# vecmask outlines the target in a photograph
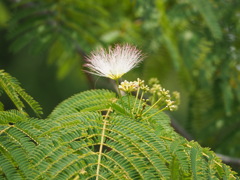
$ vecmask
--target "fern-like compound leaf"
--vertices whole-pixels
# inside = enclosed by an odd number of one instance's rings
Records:
[[[236,175],[228,166],[223,164],[216,156],[213,152],[206,148],[202,148],[199,144],[193,141],[189,142],[185,139],[174,132],[170,125],[169,117],[165,113],[156,114],[156,109],[149,109],[146,106],[144,117],[136,117],[130,114],[133,103],[130,99],[126,98],[117,101],[114,93],[107,90],[92,90],[74,95],[57,106],[47,119],[43,120],[30,118],[17,111],[0,111],[0,178],[5,179],[51,179],[61,180],[68,179],[115,179],[113,180],[136,179],[212,179],[237,179]],[[139,102],[135,104],[138,106]]]
[[[25,113],[24,109],[25,107],[24,101],[28,104],[35,113],[39,116],[42,114],[42,109],[38,102],[34,100],[31,96],[27,94],[23,88],[21,87],[19,82],[13,77],[7,73],[2,70],[0,70],[0,89],[2,89],[9,97],[15,105],[19,111]]]

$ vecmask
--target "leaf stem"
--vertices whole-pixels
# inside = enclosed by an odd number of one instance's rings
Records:
[[[136,96],[135,101],[133,106],[132,113],[134,113],[135,108],[137,100],[139,95],[140,89],[140,87],[138,87]]]
[[[117,79],[115,80],[116,84],[119,97],[120,99],[122,97],[119,87],[119,79]]]
[[[100,169],[101,159],[103,146],[105,133],[106,125],[108,121],[106,120],[109,115],[110,111],[112,110],[111,107],[110,107],[107,112],[103,121],[104,123],[103,122],[103,127],[101,136],[101,140],[100,145],[98,159],[97,167],[96,176],[96,180],[98,180]]]
[[[136,114],[138,114],[138,113],[140,109],[141,104],[144,93],[143,91],[141,94],[140,100]]]

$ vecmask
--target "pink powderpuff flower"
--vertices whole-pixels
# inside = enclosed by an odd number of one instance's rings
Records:
[[[141,51],[139,50],[134,46],[132,46],[128,44],[122,45],[118,45],[118,44],[113,47],[115,48],[109,47],[108,51],[102,48],[96,51],[93,51],[87,58],[87,64],[84,65],[90,69],[89,73],[94,74],[100,76],[107,77],[111,79],[116,80],[120,78],[126,73],[135,67],[143,60]]]

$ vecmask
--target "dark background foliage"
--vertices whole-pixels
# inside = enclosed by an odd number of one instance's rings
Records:
[[[183,128],[187,138],[196,140],[203,146],[211,147],[215,152],[234,157],[240,157],[240,146],[239,142],[240,136],[240,58],[239,49],[240,41],[239,37],[240,29],[240,2],[236,0],[208,0],[204,1],[192,0],[151,0],[147,1],[143,0],[89,0],[85,1],[73,0],[44,0],[40,1],[34,0],[2,0],[0,4],[0,66],[20,81],[22,85],[43,107],[46,117],[56,105],[64,99],[78,92],[93,88],[113,88],[109,80],[104,78],[100,78],[87,74],[82,71],[86,55],[91,51],[101,46],[105,47],[119,43],[128,43],[133,44],[143,51],[146,57],[144,62],[136,69],[124,76],[124,79],[134,80],[138,77],[147,80],[152,77],[158,77],[165,88],[180,91],[182,97],[180,109],[175,113],[171,114],[174,123]],[[14,107],[4,95],[0,98],[6,109]]]

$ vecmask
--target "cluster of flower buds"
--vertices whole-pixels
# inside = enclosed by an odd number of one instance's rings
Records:
[[[175,90],[172,94],[172,98],[175,102],[175,104],[179,105],[180,103],[180,93],[176,91]]]
[[[155,106],[159,108],[165,108],[171,111],[177,110],[178,108],[180,96],[178,92],[173,92],[171,96],[169,89],[168,91],[159,84],[159,80],[157,78],[153,78],[149,80],[149,82],[150,88],[149,86],[144,84],[144,80],[142,80],[138,78],[137,81],[128,81],[126,80],[122,82],[121,83],[119,86],[119,90],[129,93],[135,91],[137,91],[137,97],[140,90],[142,91],[142,95],[141,96],[140,101],[143,101],[142,96],[143,98],[143,94],[148,92],[150,94],[149,99],[151,102],[152,106]],[[146,105],[146,101],[142,104]]]
[[[178,109],[178,106],[174,103],[176,102],[168,99],[164,102],[166,102],[166,106],[170,111],[174,111]]]
[[[167,90],[164,88],[159,84],[159,80],[156,78],[151,78],[149,81],[150,87],[151,85],[149,92],[152,95],[149,97],[153,105],[155,102],[155,105],[161,107],[164,105],[168,109],[171,111],[177,110],[178,108],[179,103],[180,99],[180,94],[177,92],[176,91],[171,94],[173,95],[171,95],[169,90]]]
[[[160,83],[158,79],[156,78],[151,78],[150,80],[149,78],[148,84],[151,86],[155,84],[159,84]]]
[[[170,93],[170,91],[165,89],[166,88],[162,88],[159,92],[157,92],[158,97],[164,99],[168,100],[169,99],[171,98]]]
[[[136,81],[128,81],[126,80],[122,82],[121,83],[119,86],[119,90],[121,90],[125,92],[132,92],[137,90],[139,86],[139,83]]]
[[[152,84],[150,90],[148,91],[152,94],[154,94],[161,91],[162,89],[161,85],[159,84]]]
[[[137,91],[139,89],[143,91],[149,91],[149,87],[146,85],[144,85],[144,80],[142,80],[138,78],[137,81],[128,81],[126,80],[120,83],[119,88],[119,90],[123,90],[122,91],[130,93],[130,92]]]

